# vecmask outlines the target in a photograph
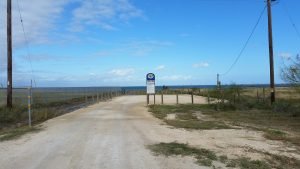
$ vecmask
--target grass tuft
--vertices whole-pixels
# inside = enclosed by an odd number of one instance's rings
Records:
[[[37,127],[22,127],[20,128],[19,128],[8,130],[4,132],[1,132],[0,135],[0,141],[6,141],[15,139],[19,138],[24,135],[30,133],[32,133],[37,132],[41,130],[41,128]]]
[[[212,166],[213,161],[218,161],[227,165],[225,166],[230,168],[251,169],[279,169],[283,168],[294,169],[298,169],[300,165],[300,161],[294,158],[278,155],[271,154],[267,152],[263,152],[256,150],[255,151],[265,156],[265,158],[258,160],[253,160],[249,158],[245,157],[241,157],[236,159],[229,159],[226,155],[217,156],[213,151],[205,149],[200,149],[192,147],[187,144],[182,144],[174,142],[169,143],[161,143],[147,146],[149,149],[157,155],[173,156],[174,155],[188,156],[192,156],[198,159],[196,163],[202,166]]]
[[[157,155],[161,155],[170,156],[174,155],[189,156],[193,156],[197,159],[197,163],[204,166],[211,166],[213,160],[217,160],[217,157],[215,153],[209,150],[205,149],[199,149],[188,146],[190,145],[173,142],[171,143],[162,143],[151,145],[148,146],[149,149]]]
[[[177,128],[194,129],[201,129],[205,130],[214,129],[231,129],[233,128],[221,122],[209,121],[191,120],[186,121],[176,120],[165,120],[165,122],[169,125]]]
[[[153,106],[149,106],[149,111],[156,117],[163,120],[169,125],[177,128],[196,129],[202,129],[206,130],[213,129],[231,129],[233,128],[220,121],[205,121],[197,119],[197,118],[194,112],[204,107],[207,107],[207,105],[175,105],[177,106],[169,105],[151,105]],[[176,119],[172,120],[168,120],[164,118],[166,118],[168,114],[176,114]]]
[[[269,129],[270,130],[266,130],[264,134],[264,137],[271,140],[286,140],[287,138],[287,134],[283,132],[282,131]]]
[[[239,167],[241,169],[270,169],[272,168],[269,163],[265,162],[266,161],[256,160],[252,160],[249,158],[242,157],[242,158],[235,159],[228,161],[227,165],[225,166],[227,167],[234,168]]]

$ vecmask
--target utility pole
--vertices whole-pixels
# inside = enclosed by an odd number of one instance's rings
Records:
[[[272,16],[271,3],[277,0],[267,0],[268,14],[268,28],[269,46],[269,52],[270,70],[270,84],[271,94],[270,92],[271,98],[271,103],[272,105],[275,101],[275,88],[274,71],[274,67],[273,50],[273,43],[272,26]]]
[[[11,0],[7,0],[7,106],[8,108],[12,108],[12,4]]]

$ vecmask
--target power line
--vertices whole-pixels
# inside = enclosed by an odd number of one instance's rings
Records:
[[[284,1],[281,2],[283,2],[283,6],[284,10],[286,13],[289,19],[289,20],[293,27],[299,39],[300,39],[300,32],[293,19],[290,14],[286,5]]]
[[[230,72],[236,64],[242,55],[247,46],[255,31],[259,23],[260,22],[265,11],[267,6],[265,5],[256,23],[249,36],[245,43],[240,52],[233,63],[225,73],[219,75],[224,76]]]
[[[23,33],[26,46],[27,56],[28,59],[30,63],[31,70],[32,76],[35,86],[36,88],[36,81],[35,83],[34,73],[33,69],[32,62],[30,54],[29,45],[28,39],[25,31],[23,20],[22,14],[20,9],[19,0],[17,0],[17,4],[19,15],[22,28]]]
[[[3,40],[6,39],[6,35],[5,31],[6,25],[6,21],[5,17],[6,11],[5,9],[6,5],[6,1],[1,1],[0,4],[0,40],[1,38],[0,45],[0,59],[1,57],[0,64],[0,70],[5,70],[6,68],[6,63],[5,65],[6,60],[5,57],[7,55],[6,50],[6,41]],[[3,88],[5,83],[4,80],[4,73],[2,72],[0,72],[0,78],[1,88]]]

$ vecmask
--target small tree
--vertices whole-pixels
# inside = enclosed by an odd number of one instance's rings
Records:
[[[290,60],[290,64],[289,65],[285,65],[281,70],[281,76],[284,81],[292,85],[298,89],[299,92],[300,82],[300,58],[299,54],[294,58],[296,59],[288,59]]]

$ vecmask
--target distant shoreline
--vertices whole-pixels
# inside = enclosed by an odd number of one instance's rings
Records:
[[[115,90],[145,90],[146,88],[146,86],[110,86],[112,87],[107,86],[103,86],[95,87],[97,86],[93,87],[35,87],[37,88],[34,87],[35,90],[93,90],[97,89],[102,91]],[[163,85],[169,89],[185,89],[190,88],[188,89],[195,88],[199,88],[197,89],[206,88],[210,88],[208,89],[214,88],[217,86],[215,85]],[[269,87],[269,84],[237,84],[237,86],[244,87],[244,88],[251,87]],[[276,87],[291,87],[291,85],[287,84],[277,84]],[[156,86],[157,91],[158,90],[160,90],[164,87],[162,86]],[[28,87],[26,87],[16,87],[13,89],[24,89]],[[230,84],[228,85],[221,85],[225,88],[231,86]],[[6,90],[6,88],[0,88],[0,90]]]

